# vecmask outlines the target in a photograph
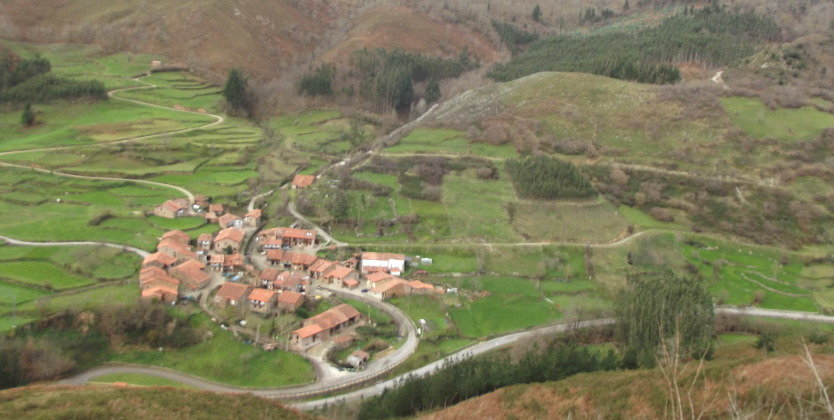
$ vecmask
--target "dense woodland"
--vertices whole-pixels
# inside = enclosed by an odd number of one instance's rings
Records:
[[[417,98],[414,91],[414,83],[421,82],[435,82],[440,80],[459,76],[464,72],[477,66],[466,52],[453,59],[429,57],[396,49],[392,50],[375,49],[377,50],[361,50],[356,52],[353,57],[353,64],[361,78],[360,92],[363,98],[369,101],[378,109],[392,107],[401,112],[407,111]],[[439,96],[439,92],[433,92],[429,102]]]
[[[89,98],[100,99],[106,98],[106,91],[103,83],[96,81],[81,81],[58,77],[51,73],[51,63],[45,58],[39,56],[28,59],[19,59],[6,50],[0,53],[0,103],[13,103],[17,104],[30,103],[42,103],[57,99]]]
[[[654,366],[658,352],[658,346],[662,343],[674,343],[676,356],[700,358],[709,354],[712,343],[713,327],[715,318],[712,299],[700,278],[689,276],[681,276],[670,270],[651,273],[631,274],[627,277],[626,286],[615,300],[618,321],[616,327],[619,341],[626,347],[626,363],[632,367],[639,365]]]
[[[506,166],[516,190],[521,197],[537,199],[580,198],[591,197],[597,193],[587,178],[571,163],[550,157],[542,156],[533,156],[506,160]]]
[[[496,65],[488,74],[497,81],[507,81],[542,71],[570,71],[592,73],[627,80],[651,83],[672,83],[680,80],[680,73],[673,64],[680,62],[696,62],[708,65],[725,65],[734,63],[751,54],[758,43],[777,40],[780,36],[780,29],[771,19],[751,13],[741,13],[729,12],[716,4],[702,9],[686,8],[686,12],[666,19],[659,26],[639,30],[628,34],[613,32],[590,35],[560,35],[541,40],[531,44],[528,50],[507,63]]]
[[[573,345],[564,345],[550,348],[541,352],[531,352],[515,364],[505,355],[495,355],[464,360],[458,363],[446,365],[428,377],[410,377],[401,382],[398,387],[379,396],[367,399],[361,405],[357,417],[363,419],[376,419],[408,416],[424,410],[449,406],[470,398],[490,392],[499,388],[515,384],[561,380],[577,373],[620,369],[621,361],[613,351],[604,353]]]

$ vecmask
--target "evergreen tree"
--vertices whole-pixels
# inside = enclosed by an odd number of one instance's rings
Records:
[[[542,13],[539,5],[537,4],[534,8],[532,12],[532,19],[536,22],[540,22]]]
[[[240,69],[235,68],[231,70],[223,90],[223,96],[232,109],[236,111],[248,111],[249,106],[247,82],[246,77]]]
[[[659,272],[629,274],[626,286],[615,298],[617,336],[638,364],[652,365],[662,342],[672,342],[676,337],[680,339],[679,355],[699,357],[710,350],[714,319],[714,311],[712,299],[700,278],[688,276],[679,276],[669,269]]]
[[[425,98],[426,102],[430,104],[435,102],[440,99],[441,95],[439,84],[436,80],[430,80],[426,87]]]
[[[35,115],[30,104],[27,103],[24,108],[21,119],[22,126],[29,127],[35,125]]]

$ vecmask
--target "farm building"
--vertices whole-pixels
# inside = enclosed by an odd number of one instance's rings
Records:
[[[294,312],[304,304],[305,300],[305,295],[294,291],[282,291],[277,300],[277,306],[279,311],[286,312]]]
[[[177,288],[163,285],[158,285],[142,290],[141,293],[141,298],[144,300],[157,300],[163,302],[175,302],[178,297],[178,292]]]
[[[302,245],[315,245],[317,242],[317,233],[313,230],[299,229],[293,228],[279,227],[264,230],[258,233],[258,241],[264,244],[271,239],[276,240],[281,240],[281,245],[295,246]]]
[[[314,255],[297,252],[278,250],[267,250],[266,255],[268,261],[274,265],[280,265],[286,268],[290,268],[296,270],[300,270],[307,271],[318,259],[318,257]]]
[[[199,250],[210,251],[212,247],[213,239],[212,234],[208,233],[204,233],[199,235],[196,241],[196,245]]]
[[[236,215],[229,213],[223,215],[218,217],[218,225],[222,228],[233,228],[242,229],[244,226],[244,220]]]
[[[160,252],[156,252],[145,257],[143,261],[143,267],[158,267],[162,269],[167,269],[174,265],[178,261],[175,257],[165,253]]]
[[[222,307],[229,306],[236,306],[245,301],[251,290],[251,286],[239,283],[227,282],[219,288],[214,298],[214,302]]]
[[[205,271],[205,265],[197,260],[191,260],[174,267],[169,272],[170,275],[180,280],[185,287],[190,290],[196,290],[204,288],[208,283],[210,279],[210,274]]]
[[[367,274],[379,271],[387,272],[394,275],[400,275],[405,269],[405,256],[401,254],[370,252],[364,252],[361,256],[361,272]]]
[[[346,304],[342,304],[329,309],[322,313],[306,320],[303,327],[291,333],[291,340],[292,344],[300,348],[306,348],[312,345],[327,339],[333,334],[337,333],[360,320],[361,314],[352,306]]]
[[[269,315],[273,313],[278,297],[278,292],[260,288],[258,288],[251,291],[248,296],[248,301],[252,310],[257,313],[264,315]]]
[[[257,227],[261,220],[262,216],[262,209],[254,209],[244,215],[244,225],[248,227]]]
[[[337,284],[343,287],[354,288],[359,285],[359,273],[355,270],[342,266],[337,266],[336,268],[330,271],[321,278],[325,281],[332,284]]]
[[[152,213],[160,217],[172,219],[185,215],[189,208],[189,202],[185,199],[174,199],[155,206]]]
[[[226,252],[229,248],[233,252],[239,251],[245,237],[245,231],[235,228],[230,227],[221,230],[217,235],[214,241],[214,250],[219,253]]]

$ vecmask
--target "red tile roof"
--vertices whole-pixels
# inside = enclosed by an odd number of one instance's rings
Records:
[[[311,185],[315,182],[316,178],[314,175],[303,175],[299,174],[294,177],[292,184],[297,187],[303,188]]]
[[[172,211],[176,212],[184,209],[188,207],[188,200],[184,199],[173,199],[165,202],[160,205]]]
[[[250,286],[244,284],[231,282],[227,282],[218,289],[216,296],[228,300],[235,300],[240,301],[244,300],[250,288]]]
[[[233,228],[225,228],[220,231],[215,239],[215,243],[219,242],[223,240],[230,240],[234,242],[238,243],[242,242],[245,236],[245,232],[241,229]]]
[[[157,298],[161,300],[166,300],[166,297],[172,300],[176,299],[178,296],[178,290],[174,287],[168,287],[163,285],[159,285],[146,289],[142,290],[141,295],[142,298],[149,299]]]
[[[384,271],[376,271],[369,274],[366,277],[370,282],[375,283],[386,280],[390,279],[395,278],[394,276]]]
[[[312,323],[311,325],[305,326],[292,332],[292,334],[296,335],[300,338],[307,338],[319,334],[325,330],[321,327]]]
[[[169,271],[171,275],[181,277],[182,281],[186,282],[189,288],[193,289],[199,287],[197,286],[210,278],[210,274],[204,271],[205,265],[196,260],[190,260],[173,268]]]
[[[197,241],[198,243],[207,242],[212,242],[212,238],[213,238],[212,234],[208,233],[203,233],[198,236]]]
[[[159,263],[168,266],[172,265],[176,262],[176,258],[167,254],[160,252],[156,252],[145,257],[143,261],[143,265],[147,265],[153,263]]]
[[[224,210],[224,206],[221,204],[210,204],[209,207],[209,211],[211,212],[218,213],[222,213]]]
[[[361,258],[364,260],[375,260],[379,261],[398,260],[405,260],[405,256],[402,254],[387,253],[375,252],[363,252]]]
[[[421,289],[434,290],[435,286],[431,284],[425,283],[418,280],[413,280],[408,282],[408,285],[414,289]]]
[[[188,243],[190,239],[190,236],[184,232],[180,230],[171,230],[162,235],[162,240],[168,239],[172,239],[184,243]]]
[[[407,287],[411,287],[407,281],[395,277],[381,282],[374,285],[373,292],[378,293],[384,293],[396,287],[403,285]]]
[[[254,289],[249,293],[248,300],[251,300],[259,302],[269,302],[277,293],[276,291],[259,288],[258,289]]]
[[[275,281],[281,272],[280,270],[273,268],[267,268],[261,272],[260,279],[263,280],[270,282]]]
[[[266,250],[267,259],[274,261],[278,261],[298,265],[305,265],[312,266],[318,259],[316,255],[295,252],[285,251],[277,249]]]
[[[312,273],[322,273],[327,270],[333,268],[337,263],[327,260],[320,259],[311,266],[309,271]]]
[[[341,266],[337,266],[334,270],[327,274],[327,278],[333,278],[341,280],[352,274],[356,272],[356,271],[347,267]]]
[[[284,303],[290,305],[300,305],[305,300],[305,296],[301,293],[293,291],[284,291],[279,295],[278,300],[279,303]]]
[[[342,304],[329,309],[322,313],[305,320],[305,324],[315,324],[319,326],[323,329],[328,330],[347,322],[352,318],[360,316],[360,313],[354,307],[347,304]]]
[[[222,215],[218,218],[218,222],[222,227],[226,227],[230,224],[236,220],[241,219],[241,218],[233,214],[229,213]]]
[[[244,217],[251,218],[261,218],[262,216],[262,210],[260,209],[254,209],[246,214]]]

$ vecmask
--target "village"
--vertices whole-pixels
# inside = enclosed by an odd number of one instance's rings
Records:
[[[400,254],[364,251],[354,253],[344,260],[338,261],[320,257],[319,252],[336,248],[322,244],[316,231],[294,227],[264,228],[263,211],[257,208],[239,217],[222,204],[209,202],[208,196],[195,196],[193,204],[185,199],[173,199],[154,207],[153,214],[164,218],[201,217],[219,228],[214,234],[202,233],[194,240],[185,232],[178,230],[167,231],[160,239],[155,252],[144,258],[140,274],[141,300],[171,303],[194,301],[225,329],[231,327],[225,320],[237,319],[234,331],[241,331],[252,317],[257,321],[272,321],[268,324],[274,327],[276,319],[281,319],[280,325],[292,328],[269,337],[266,333],[260,338],[260,326],[255,341],[263,337],[264,349],[271,350],[278,346],[298,352],[322,355],[331,349],[344,350],[362,338],[356,331],[358,327],[373,322],[369,314],[360,312],[356,307],[346,303],[337,304],[321,311],[316,311],[322,298],[332,298],[334,292],[379,300],[413,294],[442,294],[446,289],[417,280],[403,279],[412,258]],[[357,349],[346,358],[348,367],[360,367],[373,356],[373,352]],[[291,185],[294,190],[312,185],[314,176],[297,175]],[[376,345],[368,346],[373,350],[384,350],[377,339]],[[417,276],[425,272],[417,269]]]

